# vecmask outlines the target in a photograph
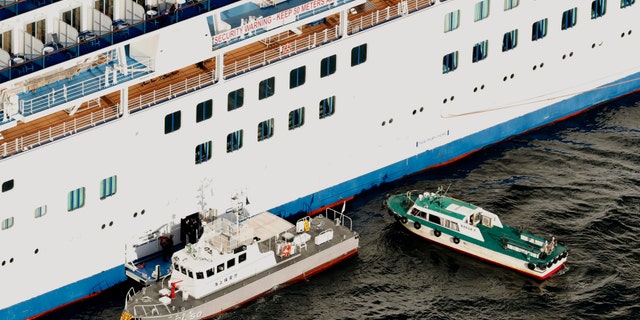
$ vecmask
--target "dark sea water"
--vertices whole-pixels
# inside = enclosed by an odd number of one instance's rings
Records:
[[[219,319],[572,319],[640,319],[640,94],[635,94],[605,104],[572,118],[499,143],[448,166],[426,171],[364,192],[347,205],[347,214],[353,218],[354,228],[361,233],[360,252],[356,257],[306,281],[289,286],[224,315]],[[448,195],[468,201],[498,214],[503,222],[545,236],[553,235],[570,248],[569,262],[562,272],[541,283],[511,271],[481,262],[423,241],[403,230],[381,205],[386,195],[411,189],[434,190],[440,185],[450,186]],[[88,300],[48,315],[43,319],[119,319],[126,292],[133,283],[125,283]]]

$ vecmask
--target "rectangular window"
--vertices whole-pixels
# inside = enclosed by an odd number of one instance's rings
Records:
[[[577,22],[577,8],[573,8],[563,12],[561,29],[564,30],[571,28],[575,26]]]
[[[231,259],[227,261],[227,269],[234,266],[235,264],[235,259]]]
[[[457,51],[448,54],[443,57],[443,73],[448,73],[455,70],[457,68],[458,58],[458,53]]]
[[[200,122],[211,118],[212,116],[212,100],[210,99],[208,100],[197,104],[196,111],[196,122]]]
[[[257,132],[258,136],[257,137],[258,141],[262,141],[266,139],[268,139],[272,137],[274,133],[274,119],[272,118],[270,119],[269,119],[259,123]]]
[[[320,119],[321,119],[325,118],[334,114],[335,110],[335,96],[334,96],[327,98],[320,101],[319,106],[319,115]]]
[[[428,218],[428,222],[429,221],[435,224],[440,225],[441,225],[441,218],[438,216],[432,215],[434,214],[429,214]]]
[[[46,215],[47,211],[47,206],[45,205],[40,207],[39,207],[35,209],[34,213],[34,217],[36,218],[40,218]]]
[[[233,91],[228,94],[228,111],[234,110],[239,108],[243,106],[244,100],[244,89],[242,88],[237,90]]]
[[[207,161],[211,159],[212,155],[212,141],[207,141],[207,142],[197,145],[195,149],[195,164],[200,164]]]
[[[115,194],[117,190],[117,176],[115,175],[108,178],[103,179],[100,184],[100,199],[104,199]]]
[[[273,95],[274,94],[275,86],[275,78],[271,77],[260,82],[259,85],[259,100],[261,100],[269,97]]]
[[[472,51],[472,62],[477,62],[483,60],[487,57],[488,53],[488,39],[483,41],[475,44]]]
[[[181,111],[176,111],[176,112],[169,114],[165,116],[165,126],[164,133],[166,134],[179,130],[181,125]]]
[[[320,77],[325,77],[330,75],[336,72],[336,55],[332,55],[332,56],[325,58],[321,60],[321,71]]]
[[[505,52],[513,49],[517,46],[518,30],[516,29],[511,31],[504,34],[503,39],[502,51]]]
[[[545,19],[534,22],[532,26],[532,41],[536,41],[541,39],[545,37],[547,34],[547,29],[548,19],[545,18]]]
[[[507,11],[512,9],[518,6],[519,4],[519,0],[505,0],[504,5],[504,11]]]
[[[634,4],[635,2],[635,0],[621,0],[620,6],[621,8],[625,8],[630,6]]]
[[[232,152],[238,150],[242,148],[243,142],[243,130],[238,130],[227,135],[227,153]]]
[[[246,259],[246,253],[243,253],[239,255],[238,258],[238,263],[241,263],[245,261]]]
[[[81,187],[81,188],[76,189],[68,193],[68,205],[67,207],[68,211],[72,211],[80,208],[84,206],[85,202],[85,187]]]
[[[291,70],[290,75],[290,88],[294,88],[300,86],[304,84],[306,80],[306,66],[302,66],[295,69]]]
[[[479,21],[484,19],[488,17],[489,13],[489,0],[483,0],[481,1],[476,3],[475,8],[474,21]]]
[[[444,31],[445,33],[456,29],[459,27],[459,20],[460,10],[455,10],[457,11],[450,12],[446,14],[445,13],[444,24]]]
[[[14,179],[10,179],[12,180],[8,180],[4,182],[3,181],[1,188],[2,192],[6,192],[12,189],[13,189],[14,185]]]
[[[352,48],[351,53],[351,66],[355,66],[363,63],[366,62],[367,56],[367,44],[362,44],[362,45]]]
[[[304,123],[304,107],[298,109],[296,109],[290,112],[289,115],[289,130],[293,130],[293,129],[301,127]]]
[[[606,13],[606,0],[594,0],[591,5],[591,18],[594,19],[601,17]]]
[[[2,219],[1,226],[1,230],[6,230],[12,227],[13,227],[14,223],[14,217],[10,217],[3,220]]]
[[[210,277],[214,275],[214,270],[212,267],[210,270],[209,268],[206,272],[207,277]]]
[[[204,279],[204,273],[202,272],[196,272],[196,279]]]

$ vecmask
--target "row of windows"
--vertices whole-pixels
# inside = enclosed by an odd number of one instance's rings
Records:
[[[531,40],[536,41],[542,39],[547,36],[548,28],[548,19],[546,18],[541,20],[534,22],[531,29]],[[475,44],[472,50],[472,62],[475,63],[486,59],[488,55],[488,39]],[[505,52],[516,48],[518,44],[518,28],[503,34],[502,51]],[[571,28],[577,24],[577,8],[572,8],[563,12],[562,17],[561,29],[564,30]],[[458,65],[458,51],[446,54],[443,58],[443,73],[448,73],[457,69]],[[445,32],[455,29],[459,24],[459,10],[449,13],[445,17]],[[596,0],[592,2],[592,18],[597,18],[603,16],[606,12],[606,0]],[[484,0],[476,4],[476,21],[486,18],[488,14],[489,0]],[[627,7],[635,3],[635,0],[621,0],[621,8]],[[507,8],[506,4],[508,0],[505,0],[505,11]],[[515,4],[517,7],[517,0]]]
[[[220,264],[215,268],[211,268],[204,271],[195,272],[195,278],[193,271],[177,263],[174,263],[174,270],[179,271],[185,275],[191,278],[200,279],[204,279],[212,276],[225,270],[225,263]],[[233,267],[236,263],[235,257],[226,262],[226,269]],[[242,262],[246,261],[246,253],[243,253],[238,256],[238,263],[242,263]]]
[[[86,187],[81,187],[69,192],[67,196],[67,210],[72,211],[80,208],[84,206],[86,197],[85,191]],[[117,191],[117,177],[116,175],[101,180],[99,187],[99,198],[104,200],[108,197],[115,195]],[[0,230],[5,230],[13,227],[15,220],[13,216],[0,221]],[[47,205],[40,206],[34,210],[34,218],[41,218],[47,214]]]
[[[460,25],[460,10],[456,10],[445,14],[444,20],[444,33],[457,29]],[[475,22],[488,18],[490,11],[490,0],[483,0],[475,4],[474,19]],[[596,19],[605,15],[607,7],[607,0],[594,0],[591,4],[591,19]],[[564,30],[573,27],[577,21],[577,7],[564,12],[562,18],[562,23],[561,28]],[[519,0],[504,0],[504,9],[505,11],[513,9],[519,5]],[[625,8],[635,4],[635,0],[620,0],[620,8]]]
[[[456,231],[460,232],[459,231],[458,223],[447,219],[442,218],[439,216],[431,214],[428,214],[428,219],[427,217],[427,213],[418,209],[414,208],[411,213],[413,215],[420,218],[425,219],[432,223],[443,226],[447,228]]]

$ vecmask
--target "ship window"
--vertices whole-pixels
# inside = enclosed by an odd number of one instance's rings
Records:
[[[165,126],[164,133],[166,134],[179,130],[181,125],[181,111],[176,111],[176,112],[169,114],[165,116]]]
[[[196,122],[200,122],[211,118],[212,116],[212,100],[210,99],[208,100],[197,104],[196,111]]]
[[[548,19],[544,19],[540,20],[533,23],[532,28],[532,41],[535,41],[544,38],[547,34],[547,29]]]
[[[293,129],[301,127],[304,123],[304,107],[298,109],[296,109],[290,112],[289,115],[289,130],[293,130]]]
[[[185,275],[187,275],[187,273],[186,269],[182,266],[180,268],[180,272],[184,274]]]
[[[207,141],[207,142],[197,145],[195,149],[195,164],[200,164],[207,161],[211,159],[212,153],[212,141]]]
[[[214,275],[214,270],[212,267],[210,270],[209,268],[206,272],[207,277],[210,277]]]
[[[174,263],[173,266],[174,270],[179,271],[179,265],[176,263]]]
[[[72,211],[77,209],[83,207],[85,202],[85,187],[81,187],[81,188],[76,189],[68,193],[68,205],[67,207],[68,211]]]
[[[321,60],[321,71],[320,77],[325,77],[330,75],[336,72],[336,55],[332,55],[332,56],[325,58]]]
[[[239,108],[243,106],[244,100],[244,89],[242,88],[237,90],[233,91],[228,94],[228,111],[234,110]]]
[[[458,59],[458,53],[457,51],[448,54],[443,57],[443,73],[448,73],[453,71],[457,69]]]
[[[635,2],[635,0],[621,0],[620,8],[621,6],[621,8],[625,8],[630,6],[634,4]]]
[[[190,278],[194,278],[193,275],[193,271],[191,270],[186,270],[188,271],[188,275]]]
[[[274,119],[272,118],[267,120],[266,120],[258,124],[257,137],[258,141],[261,141],[272,137],[274,133]]]
[[[456,231],[459,231],[458,224],[455,222],[449,220],[445,220],[445,227]]]
[[[456,29],[459,27],[459,22],[460,10],[455,10],[457,11],[450,12],[446,14],[445,13],[444,24],[444,31],[445,33]]]
[[[39,207],[34,210],[34,217],[36,218],[40,218],[46,215],[47,211],[47,206],[45,205],[40,207]]]
[[[261,100],[269,97],[273,95],[274,94],[275,86],[275,78],[271,77],[260,82],[259,85],[259,100]]]
[[[218,273],[222,271],[224,271],[225,267],[224,268],[224,263],[217,266],[217,271]]]
[[[320,101],[319,106],[319,115],[320,119],[322,119],[332,115],[335,113],[335,96],[334,96],[327,98]]]
[[[436,215],[429,214],[428,219],[431,222],[438,225],[441,225],[441,220],[439,216],[434,216]]]
[[[510,10],[518,6],[519,4],[519,0],[505,0],[504,5],[504,11]]]
[[[514,49],[517,45],[518,35],[518,31],[519,30],[515,29],[504,34],[503,39],[502,51],[505,52]]]
[[[62,13],[62,20],[67,24],[71,26],[77,30],[80,30],[80,7],[78,7],[71,10]],[[67,33],[65,32],[67,31],[63,32],[61,33]]]
[[[290,89],[300,86],[304,84],[306,80],[306,66],[302,66],[295,69],[291,70],[290,75]]]
[[[473,63],[478,62],[483,60],[487,57],[488,53],[488,40],[484,40],[484,41],[477,43],[474,45],[472,55],[473,53],[472,60]]]
[[[367,44],[362,44],[362,45],[352,48],[351,53],[351,66],[355,66],[363,63],[366,62],[367,56]]]
[[[238,258],[238,263],[241,263],[245,261],[246,259],[246,253],[243,253],[239,255]]]
[[[115,194],[117,190],[117,176],[115,175],[110,177],[109,177],[102,180],[100,184],[100,199],[104,199]]]
[[[6,192],[12,189],[13,189],[14,185],[14,179],[12,179],[7,181],[6,181],[2,183],[2,187],[1,188],[2,192]]]
[[[606,13],[606,0],[594,0],[591,5],[591,18],[594,19],[601,17]]]
[[[14,223],[14,217],[10,217],[3,220],[2,221],[1,226],[1,230],[6,230],[12,227],[13,227]]]
[[[227,261],[227,268],[230,268],[234,266],[235,264],[235,259],[231,259]]]
[[[204,273],[202,272],[196,272],[196,278],[199,279],[204,279]]]
[[[561,29],[564,30],[571,28],[575,26],[577,22],[577,8],[573,8],[563,12]]]
[[[479,21],[484,19],[488,17],[489,13],[489,9],[490,5],[489,4],[489,0],[483,0],[481,1],[476,3],[475,6],[475,10],[474,21]]]
[[[242,148],[243,142],[243,130],[238,130],[227,135],[227,153],[232,152],[238,150]]]

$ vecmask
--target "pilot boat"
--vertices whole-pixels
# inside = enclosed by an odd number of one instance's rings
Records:
[[[505,267],[539,280],[544,280],[562,270],[567,261],[568,249],[554,237],[546,238],[503,224],[496,214],[469,203],[448,196],[440,187],[437,192],[409,192],[392,195],[385,201],[390,213],[396,218],[403,227],[412,233],[427,240],[484,261]]]

